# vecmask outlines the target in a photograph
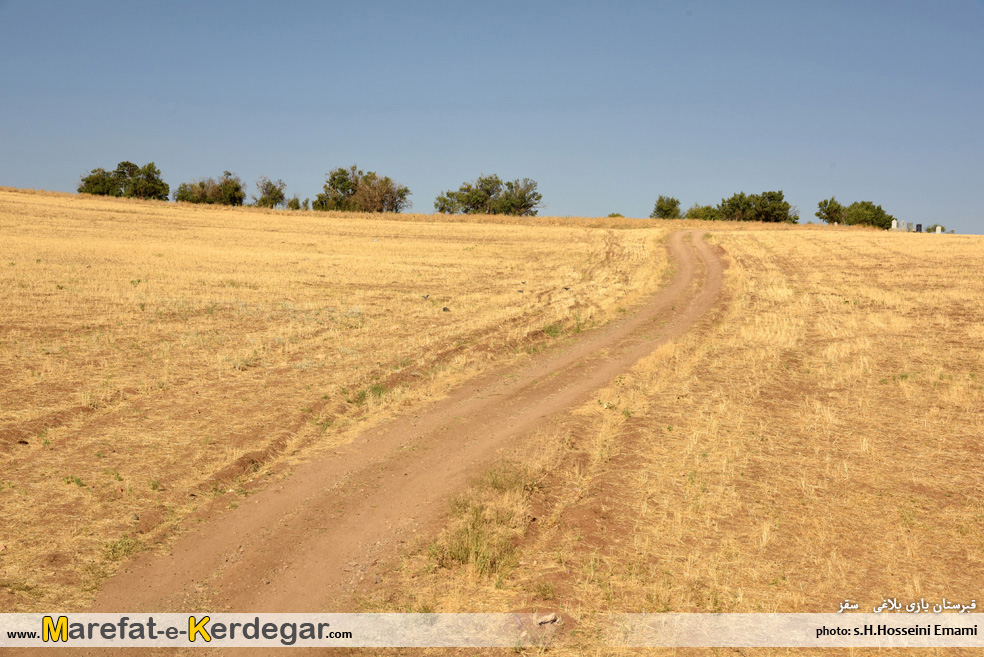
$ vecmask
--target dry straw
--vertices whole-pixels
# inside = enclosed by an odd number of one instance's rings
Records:
[[[434,547],[404,561],[402,590],[381,595],[369,607],[450,611],[557,609],[571,615],[577,627],[557,654],[607,654],[604,613],[616,612],[835,612],[846,597],[870,609],[886,598],[980,601],[984,569],[984,480],[981,473],[984,396],[984,242],[979,238],[839,230],[717,232],[709,238],[723,247],[728,263],[725,302],[685,338],[659,349],[598,395],[597,400],[559,419],[557,432],[538,435],[541,468],[536,491],[519,501],[476,486],[470,502],[489,510],[510,502],[514,512],[501,530],[514,538],[508,557],[491,575],[469,563],[451,564],[434,559]],[[439,546],[461,526],[453,513]],[[516,524],[519,512],[538,521]]]
[[[197,509],[213,504],[232,505],[273,473],[350,438],[354,432],[412,404],[442,396],[451,385],[607,319],[658,287],[666,270],[660,228],[585,220],[451,223],[420,216],[339,215],[198,206],[0,189],[0,518],[0,610],[79,609],[124,556],[167,540],[170,531]]]

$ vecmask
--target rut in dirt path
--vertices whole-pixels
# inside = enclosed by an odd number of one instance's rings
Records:
[[[490,464],[501,449],[522,444],[521,440],[558,413],[576,407],[661,344],[679,336],[716,303],[722,285],[722,262],[697,232],[675,232],[668,239],[668,248],[677,270],[668,285],[628,317],[585,335],[564,351],[540,356],[519,371],[497,372],[466,383],[450,396],[366,432],[334,455],[299,466],[289,478],[245,500],[234,510],[178,539],[168,555],[141,554],[105,583],[91,611],[121,612],[352,612],[354,583],[371,572],[372,565],[394,558],[416,531],[432,528],[445,511],[447,498]]]

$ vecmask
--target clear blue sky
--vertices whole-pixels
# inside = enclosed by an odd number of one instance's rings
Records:
[[[432,212],[435,195],[484,173],[536,179],[550,215],[648,215],[659,193],[713,205],[732,193],[782,189],[806,220],[814,220],[817,201],[835,194],[839,201],[871,200],[905,221],[946,224],[960,232],[984,233],[984,4],[980,0],[807,2],[796,0],[769,2],[351,2],[67,2],[0,0],[0,185],[74,191],[82,174],[95,167],[113,168],[120,160],[157,163],[170,185],[231,170],[251,184],[260,174],[286,181],[288,194],[314,198],[330,169],[355,163],[410,186],[415,211]]]

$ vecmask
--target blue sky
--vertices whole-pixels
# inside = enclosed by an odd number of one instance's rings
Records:
[[[984,233],[984,4],[979,0],[931,2],[534,2],[58,2],[0,1],[0,185],[74,191],[82,174],[95,167],[113,168],[120,160],[157,163],[170,186],[229,169],[251,183],[261,175],[285,180],[288,194],[314,198],[330,169],[357,164],[410,186],[415,212],[433,212],[433,197],[483,173],[537,180],[550,214],[648,216],[659,193],[712,205],[738,191],[783,190],[805,220],[814,220],[817,202],[834,194],[842,203],[870,199],[904,221],[945,224],[961,232]]]

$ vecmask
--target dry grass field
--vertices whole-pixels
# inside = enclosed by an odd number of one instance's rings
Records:
[[[560,610],[569,621],[557,654],[608,655],[608,614],[623,612],[835,612],[846,598],[869,610],[884,599],[984,601],[984,238],[865,231],[861,229],[705,224],[728,265],[722,301],[683,338],[659,348],[597,394],[597,399],[556,419],[451,501],[442,530],[420,539],[378,586],[367,582],[359,604],[367,611]],[[102,579],[133,551],[161,545],[211,505],[231,506],[302,461],[350,440],[355,432],[445,392],[478,372],[518,362],[574,333],[618,316],[666,281],[670,268],[662,241],[671,230],[695,223],[545,218],[533,220],[347,216],[182,206],[0,189],[0,611],[83,608]]]
[[[565,335],[608,320],[657,287],[668,272],[661,227],[630,230],[631,221],[565,220],[442,223],[418,215],[393,219],[191,206],[0,189],[0,612],[84,608],[98,583],[132,552],[164,542],[178,524],[208,504],[231,504],[295,462],[346,441],[353,433],[409,405],[442,396],[450,386],[488,368],[525,357]]]
[[[561,418],[521,452],[492,468],[468,493],[452,500],[441,537],[421,543],[392,576],[394,583],[365,593],[366,610],[449,611],[555,610],[568,616],[566,644],[550,654],[605,655],[609,612],[836,612],[846,598],[869,612],[885,598],[984,603],[984,238],[944,236],[827,229],[712,233],[707,237],[726,251],[725,302],[684,339],[658,349],[585,406]],[[734,650],[740,654],[788,654],[790,650]],[[962,652],[923,650],[920,655]]]

